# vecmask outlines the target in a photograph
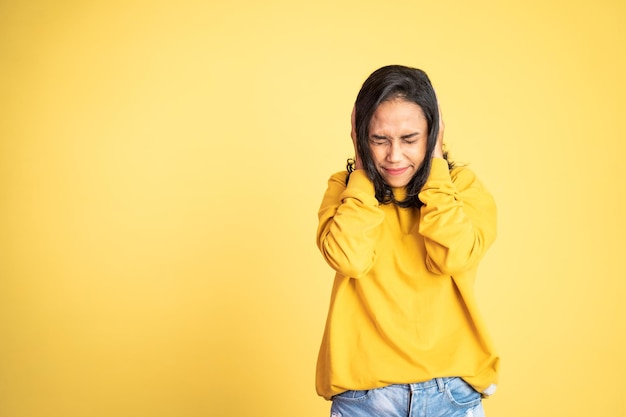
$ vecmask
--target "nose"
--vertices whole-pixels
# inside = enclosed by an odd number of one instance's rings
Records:
[[[402,151],[400,143],[397,142],[399,141],[391,141],[390,145],[389,146],[387,156],[387,160],[390,162],[400,162],[402,159]]]

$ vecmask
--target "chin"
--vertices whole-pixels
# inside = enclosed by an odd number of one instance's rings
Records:
[[[385,178],[384,179],[385,181],[390,187],[395,188],[401,188],[406,186],[409,182],[408,180],[404,181],[404,180],[395,179],[390,181],[389,179]]]

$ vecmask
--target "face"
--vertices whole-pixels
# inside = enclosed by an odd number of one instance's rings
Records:
[[[382,102],[372,116],[369,127],[369,144],[373,161],[379,173],[388,185],[395,188],[406,186],[421,166],[424,160],[427,146],[428,130],[427,121],[420,106],[414,103],[399,99]]]

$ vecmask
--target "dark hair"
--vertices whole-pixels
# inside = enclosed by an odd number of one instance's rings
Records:
[[[439,113],[436,94],[426,73],[419,69],[396,65],[389,65],[381,68],[373,72],[363,84],[357,96],[355,104],[355,126],[357,138],[358,155],[369,178],[373,181],[375,189],[375,196],[380,203],[394,203],[401,207],[420,207],[424,204],[419,200],[418,195],[425,183],[430,173],[432,156],[436,143],[439,130]],[[399,99],[417,104],[422,110],[427,121],[428,133],[425,158],[422,164],[416,173],[406,186],[406,198],[400,202],[396,200],[391,188],[383,179],[376,167],[372,158],[369,143],[369,126],[374,113],[380,104],[395,99]]]

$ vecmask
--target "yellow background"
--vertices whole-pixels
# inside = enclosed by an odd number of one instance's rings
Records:
[[[314,369],[333,276],[314,245],[317,209],[330,174],[341,169],[351,154],[349,116],[358,88],[372,70],[392,62],[427,70],[442,101],[448,145],[455,160],[469,163],[495,195],[499,208],[499,239],[482,264],[477,289],[483,312],[503,358],[500,389],[485,405],[489,417],[626,416],[623,379],[626,374],[626,303],[624,161],[626,90],[626,3],[622,0],[574,1],[335,1],[119,1],[0,1],[0,417],[326,416],[329,404],[314,394]]]

